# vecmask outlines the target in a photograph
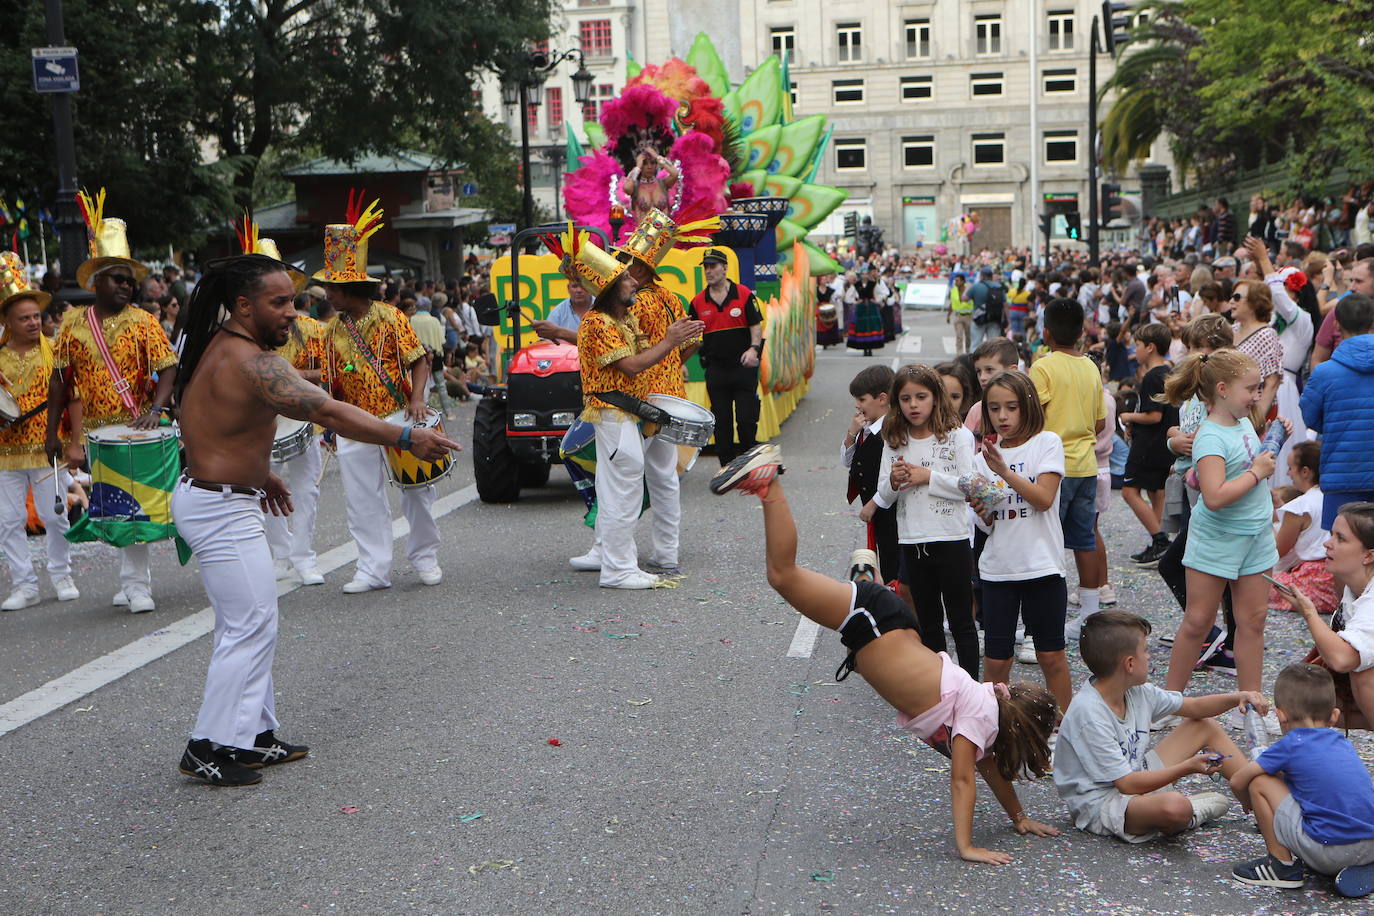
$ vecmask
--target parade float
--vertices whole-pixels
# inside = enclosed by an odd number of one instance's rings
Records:
[[[712,243],[730,251],[727,276],[755,290],[765,321],[765,349],[760,362],[760,439],[772,438],[806,392],[814,363],[816,308],[813,277],[837,272],[837,264],[805,236],[847,198],[843,190],[815,183],[831,132],[824,115],[793,118],[786,61],[775,55],[767,58],[739,84],[732,84],[710,38],[699,33],[685,61],[675,57],[660,65],[628,64],[627,81],[615,98],[604,103],[598,123],[585,123],[580,132],[568,127],[568,162],[575,165],[564,178],[564,210],[569,221],[602,231],[613,245],[626,240],[642,214],[657,206],[673,217],[684,213],[720,215],[722,226]],[[495,328],[503,353],[516,354],[538,342],[528,322],[542,318],[567,295],[567,284],[552,253],[499,257],[492,267],[493,292],[500,305],[501,324]],[[662,284],[687,304],[705,287],[701,247],[673,249],[658,269]],[[689,398],[708,407],[703,371],[694,356],[687,364]],[[512,297],[520,311],[520,340],[513,339]]]

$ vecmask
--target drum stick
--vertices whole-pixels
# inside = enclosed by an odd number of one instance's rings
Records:
[[[64,514],[65,510],[65,502],[61,485],[58,461],[56,455],[53,460],[53,469],[52,476],[54,480],[55,497],[54,510],[59,515]]]
[[[324,454],[319,473],[317,477],[316,486],[318,488],[322,481],[331,457],[335,454],[333,449],[325,449]]]

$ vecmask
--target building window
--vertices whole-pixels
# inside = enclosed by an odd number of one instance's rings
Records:
[[[976,52],[979,55],[996,55],[1002,53],[1002,19],[1000,15],[980,15],[975,17]]]
[[[1138,29],[1148,25],[1150,18],[1150,14],[1147,10],[1136,14],[1130,18],[1132,28]]]
[[[933,77],[929,75],[920,75],[916,76],[905,76],[900,78],[901,101],[906,102],[915,102],[931,100],[933,95]]]
[[[1047,13],[1049,38],[1048,50],[1053,51],[1071,51],[1074,47],[1074,15],[1072,11],[1066,10],[1052,10]]]
[[[1048,69],[1043,72],[1043,88],[1044,94],[1073,94],[1077,92],[1076,69]]]
[[[611,19],[597,19],[595,20],[583,20],[580,24],[580,47],[585,56],[591,58],[607,58],[613,56],[611,25]]]
[[[798,103],[798,92],[796,80],[789,80],[789,91],[790,101],[795,110]]]
[[[772,54],[778,56],[788,63],[795,63],[795,28],[789,27],[770,28]]]
[[[551,132],[562,130],[564,120],[562,87],[550,87],[545,90],[545,104],[547,108],[547,123]]]
[[[528,132],[534,134],[538,131],[539,113],[539,106],[531,104],[526,106],[526,116]]]
[[[598,123],[603,103],[614,97],[614,84],[600,84],[592,87],[588,100],[583,103],[583,120],[587,123]]]
[[[1078,162],[1078,137],[1076,131],[1068,130],[1058,130],[1044,132],[1044,159],[1046,163],[1055,164],[1071,164]]]
[[[993,73],[974,73],[970,75],[970,89],[972,97],[999,97],[1003,95],[1003,75],[1000,71]]]
[[[909,169],[918,168],[930,168],[934,166],[934,135],[924,135],[922,136],[907,136],[902,138],[903,162],[904,167]]]
[[[838,138],[833,141],[835,153],[835,168],[839,171],[860,171],[866,169],[866,141],[862,139],[842,139]]]
[[[976,133],[972,135],[974,166],[984,166],[1001,165],[1005,163],[1005,140],[1004,133]]]
[[[931,27],[928,19],[912,19],[904,21],[905,31],[906,59],[922,59],[931,57]]]
[[[833,104],[862,104],[865,100],[865,79],[860,79],[832,80]]]
[[[862,29],[860,23],[840,23],[836,27],[838,55],[837,59],[841,63],[852,63],[862,61]]]

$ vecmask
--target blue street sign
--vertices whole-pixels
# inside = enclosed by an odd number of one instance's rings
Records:
[[[31,48],[34,90],[38,92],[74,92],[80,89],[77,58],[77,49],[72,47]]]
[[[478,192],[478,187],[476,183],[468,182],[461,185],[461,192],[462,196],[469,197],[475,196]]]

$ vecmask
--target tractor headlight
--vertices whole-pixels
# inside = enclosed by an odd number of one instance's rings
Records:
[[[575,413],[571,411],[557,411],[552,414],[551,421],[553,426],[560,427],[567,427],[571,426],[575,419]]]
[[[534,414],[530,413],[516,413],[512,415],[511,425],[515,428],[533,428],[536,424],[536,419]]]

